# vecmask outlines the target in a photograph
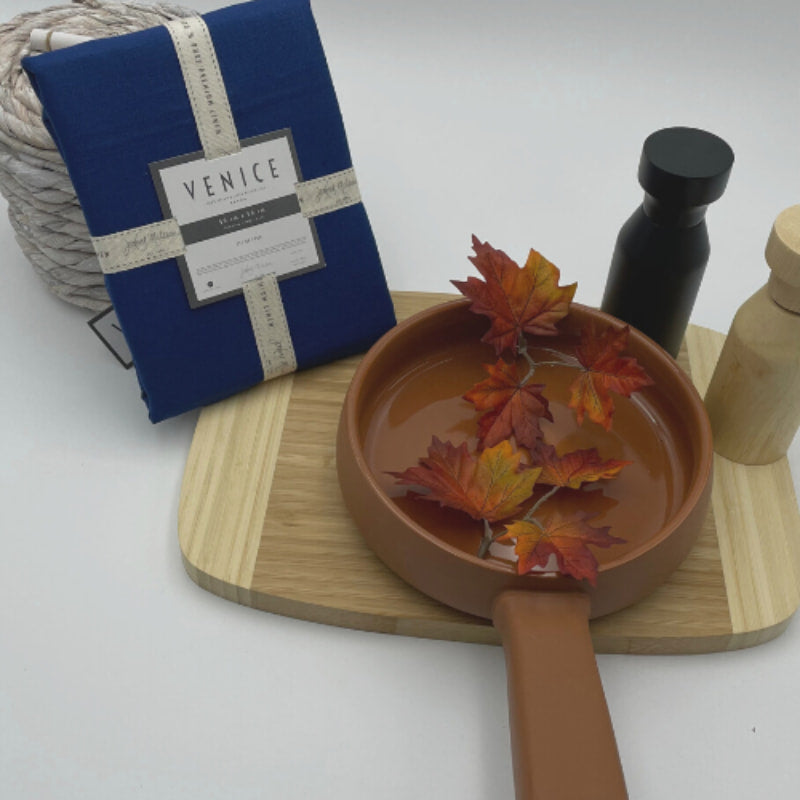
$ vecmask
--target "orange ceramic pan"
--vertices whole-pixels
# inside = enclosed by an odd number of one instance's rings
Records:
[[[611,534],[628,542],[596,552],[600,565],[596,587],[550,571],[517,575],[510,554],[495,545],[486,560],[476,556],[482,527],[466,515],[407,495],[388,473],[402,471],[426,454],[433,433],[443,440],[474,443],[476,411],[460,397],[485,375],[481,365],[495,361],[494,351],[479,340],[487,328],[486,319],[469,313],[467,301],[455,301],[418,314],[386,334],[362,360],[345,400],[338,433],[337,459],[340,484],[347,507],[370,548],[396,573],[419,590],[459,610],[493,620],[501,635],[506,655],[516,796],[519,800],[612,799],[627,797],[612,727],[596,665],[588,625],[589,618],[610,613],[634,603],[656,588],[683,561],[703,524],[711,488],[712,439],[705,409],[691,382],[669,355],[645,336],[632,329],[628,350],[646,369],[655,383],[630,399],[619,398],[612,432],[588,422],[579,428],[567,406],[569,367],[541,367],[554,422],[543,423],[548,441],[568,450],[596,446],[603,458],[620,458],[633,462],[600,493],[568,494],[597,514],[592,525],[611,525]],[[560,323],[561,335],[547,340],[542,360],[557,361],[575,345],[578,328],[592,318],[603,325],[621,323],[600,312],[573,303],[570,315]]]

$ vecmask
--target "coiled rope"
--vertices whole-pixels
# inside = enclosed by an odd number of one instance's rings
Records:
[[[0,191],[7,201],[9,218],[19,245],[36,272],[54,294],[66,301],[93,310],[102,310],[109,305],[101,271],[92,247],[84,216],[62,159],[42,121],[41,106],[20,64],[22,58],[31,52],[30,37],[32,29],[43,29],[97,38],[117,35],[159,25],[171,19],[187,16],[195,12],[177,6],[135,2],[115,3],[96,0],[77,0],[73,3],[21,14],[0,27]]]

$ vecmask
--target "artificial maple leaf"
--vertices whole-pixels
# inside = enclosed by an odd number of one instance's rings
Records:
[[[537,482],[549,485],[578,489],[582,484],[616,477],[623,468],[633,462],[623,460],[611,459],[603,461],[596,448],[576,450],[559,456],[554,446],[540,442],[531,452],[532,463],[542,467],[542,472]]]
[[[525,266],[520,267],[502,251],[496,249],[472,236],[472,244],[476,255],[469,258],[485,280],[470,277],[465,281],[453,281],[454,285],[472,301],[471,311],[490,317],[491,327],[481,340],[494,345],[497,355],[507,348],[516,355],[520,333],[525,332],[536,335],[552,336],[558,332],[555,326],[568,312],[577,284],[564,287],[558,287],[560,274],[558,269],[532,248]]]
[[[490,377],[478,383],[462,397],[473,404],[478,411],[485,412],[478,422],[479,448],[490,447],[514,435],[519,446],[533,448],[542,437],[540,419],[553,420],[547,399],[541,394],[544,384],[523,383],[516,363],[507,363],[500,358],[495,365],[483,365]]]
[[[620,355],[627,345],[629,326],[616,330],[610,326],[598,335],[593,324],[582,330],[580,343],[575,354],[582,368],[578,376],[571,385],[569,407],[575,410],[578,424],[582,424],[584,416],[610,430],[615,407],[611,392],[628,397],[634,392],[652,384],[652,380],[635,358]]]
[[[477,457],[469,452],[466,443],[456,447],[448,441],[444,443],[434,435],[426,458],[421,458],[418,466],[407,469],[401,473],[391,473],[400,484],[421,486],[429,490],[429,494],[419,495],[422,499],[437,501],[444,506],[464,511],[476,520],[497,521],[511,516],[532,495],[540,468],[520,468],[522,454],[514,451],[510,443],[506,440],[491,448],[484,449]]]
[[[560,572],[577,579],[586,579],[592,586],[596,585],[598,561],[588,546],[608,547],[614,544],[623,544],[625,540],[614,537],[608,533],[609,527],[595,528],[588,524],[593,515],[581,512],[565,515],[558,512],[550,512],[537,521],[523,519],[509,524],[498,541],[508,543],[515,539],[515,552],[518,558],[517,565],[518,574],[524,574],[537,567],[546,567],[551,555],[555,556]]]

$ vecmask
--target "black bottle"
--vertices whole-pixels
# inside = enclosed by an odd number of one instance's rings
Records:
[[[623,226],[618,236],[602,303],[601,309],[636,327],[656,341],[674,357],[679,351],[710,252],[705,213],[708,205],[723,195],[734,160],[734,153],[725,141],[711,133],[694,128],[677,127],[659,130],[645,139],[637,177],[645,193],[644,202]]]

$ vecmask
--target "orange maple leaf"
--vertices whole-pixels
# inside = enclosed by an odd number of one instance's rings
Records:
[[[519,446],[533,448],[542,437],[540,419],[553,420],[547,399],[541,394],[544,384],[523,383],[517,365],[499,359],[495,365],[483,365],[490,377],[478,383],[462,397],[473,404],[478,411],[485,412],[478,422],[479,447],[490,447],[514,435]]]
[[[616,330],[608,326],[600,335],[595,331],[594,324],[582,330],[580,343],[576,349],[576,356],[582,367],[581,372],[571,385],[569,407],[575,410],[578,424],[582,424],[584,416],[610,430],[615,407],[611,391],[626,397],[654,382],[634,358],[619,355],[627,345],[629,326]]]
[[[559,456],[554,446],[540,442],[531,452],[532,463],[542,467],[539,483],[579,490],[582,484],[616,477],[623,468],[633,462],[614,459],[603,460],[596,448],[576,450]]]
[[[597,585],[598,561],[588,546],[604,547],[624,543],[625,540],[614,537],[608,533],[609,527],[595,528],[588,524],[593,515],[581,512],[565,515],[553,511],[540,520],[519,520],[508,525],[498,541],[508,543],[515,539],[515,552],[518,558],[517,565],[518,574],[524,574],[538,567],[546,567],[551,556],[555,556],[559,571],[576,579],[586,579],[592,586]]]
[[[502,251],[496,249],[472,236],[472,244],[476,255],[469,257],[485,280],[470,277],[465,281],[453,281],[454,285],[472,301],[470,308],[473,312],[489,316],[492,325],[481,341],[493,344],[498,355],[507,348],[516,355],[520,332],[549,336],[557,334],[556,323],[568,313],[577,284],[559,288],[559,270],[539,253],[531,248],[525,267],[520,267]]]
[[[475,519],[491,522],[510,517],[532,494],[541,469],[537,468],[522,468],[521,453],[513,451],[511,444],[506,440],[491,448],[484,449],[477,457],[469,452],[466,443],[456,447],[448,441],[444,443],[434,435],[426,458],[421,458],[418,466],[407,469],[401,473],[391,473],[400,484],[420,486],[429,490],[429,494],[417,495],[423,499],[438,501],[441,505],[463,511]]]

